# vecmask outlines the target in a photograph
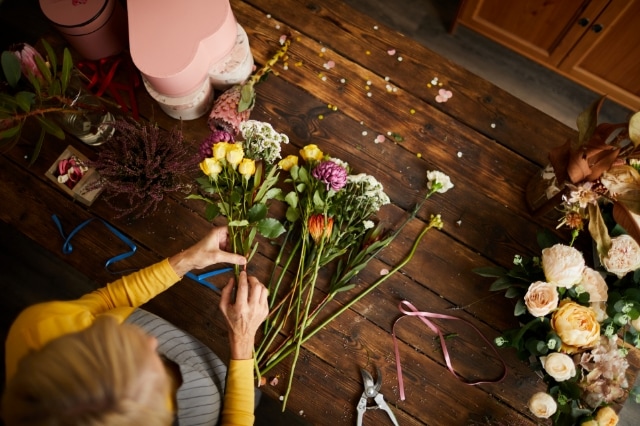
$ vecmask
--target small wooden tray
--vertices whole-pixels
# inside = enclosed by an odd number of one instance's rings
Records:
[[[78,201],[88,206],[92,204],[98,196],[102,189],[98,188],[88,191],[84,188],[99,179],[99,174],[95,169],[91,168],[82,167],[81,178],[73,183],[67,176],[65,184],[65,177],[60,177],[66,173],[61,173],[59,166],[62,161],[72,159],[76,159],[78,164],[86,164],[88,159],[76,149],[72,146],[68,146],[52,165],[45,174],[53,182],[62,190]]]

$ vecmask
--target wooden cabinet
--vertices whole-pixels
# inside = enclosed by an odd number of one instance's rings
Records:
[[[635,111],[640,110],[640,0],[520,0],[516,1],[494,0],[463,0],[456,21],[501,44],[533,60],[546,66],[600,94],[607,94],[609,98]]]

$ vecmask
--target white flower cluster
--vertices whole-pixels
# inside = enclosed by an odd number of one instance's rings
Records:
[[[261,159],[270,164],[272,164],[281,158],[281,144],[288,144],[289,140],[288,136],[282,133],[275,131],[272,126],[268,123],[255,120],[248,120],[240,124],[240,131],[244,140],[243,145],[246,157],[256,160]]]
[[[382,206],[390,203],[390,199],[384,191],[382,184],[370,175],[362,173],[354,175],[347,175],[347,191],[357,195],[355,196],[357,205],[368,205],[371,213],[378,211]]]

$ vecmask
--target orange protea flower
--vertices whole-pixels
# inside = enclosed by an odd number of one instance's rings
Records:
[[[333,224],[333,217],[327,217],[325,222],[325,216],[322,214],[313,214],[308,221],[308,225],[310,234],[316,244],[317,244],[324,238],[328,239],[331,235]]]

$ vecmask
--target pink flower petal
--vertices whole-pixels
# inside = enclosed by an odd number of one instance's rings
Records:
[[[335,67],[335,62],[333,61],[328,61],[323,65],[325,69],[331,69]]]
[[[436,102],[441,103],[443,103],[447,101],[447,98],[440,95],[437,95],[435,98]]]
[[[396,54],[396,50],[394,49],[390,49],[387,51],[388,55],[392,56]]]
[[[375,140],[376,143],[381,143],[385,141],[385,136],[381,134],[377,135],[377,136]]]

